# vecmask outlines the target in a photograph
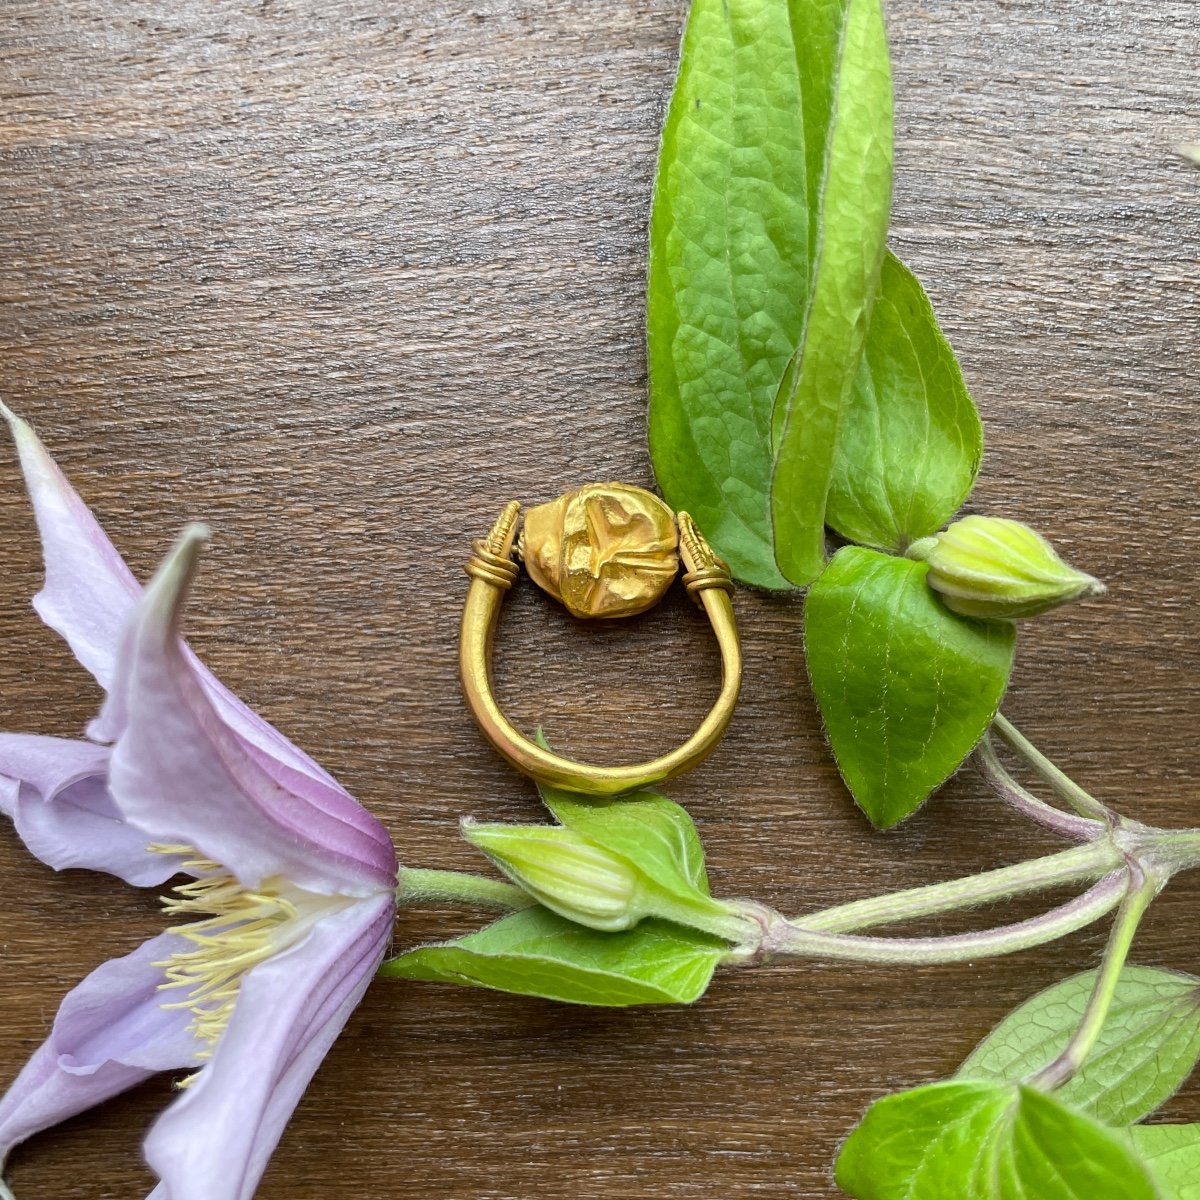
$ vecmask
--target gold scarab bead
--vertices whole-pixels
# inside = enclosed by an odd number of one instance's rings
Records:
[[[585,485],[547,503],[527,509],[518,549],[531,578],[546,592],[563,603],[572,615],[582,618],[616,618],[640,613],[660,601],[679,571],[679,536],[674,512],[659,498],[643,488],[620,483]]]

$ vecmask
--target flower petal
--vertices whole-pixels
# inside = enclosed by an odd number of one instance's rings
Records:
[[[136,886],[156,886],[179,872],[181,859],[148,850],[149,835],[124,821],[109,793],[106,780],[110,749],[88,742],[33,735],[0,733],[0,811],[11,818],[22,841],[38,859],[57,870],[76,867],[109,872]]]
[[[45,584],[32,603],[43,620],[67,641],[78,660],[106,689],[110,686],[121,632],[141,591],[136,580],[77,493],[72,488],[30,426],[0,402],[0,415],[8,420],[18,452],[42,541],[45,561]]]
[[[359,807],[344,789],[314,760],[255,712],[221,683],[185,644],[185,655],[224,723],[248,743],[266,756],[320,784],[324,784]]]
[[[155,1200],[250,1200],[287,1122],[311,1078],[368,986],[389,942],[394,908],[391,895],[381,895],[349,906],[319,921],[305,939],[249,972],[242,983],[231,1023],[218,1044],[211,1062],[150,1130],[145,1146],[147,1160],[163,1181],[152,1194]]]
[[[79,660],[109,691],[125,627],[142,593],[141,586],[30,426],[0,401],[0,415],[7,419],[17,447],[43,545],[47,583],[33,602],[41,617],[67,641]],[[315,782],[318,795],[328,795],[328,804],[348,804],[373,821],[323,768],[224,687],[188,648],[184,654],[223,721],[241,737],[269,757]],[[95,722],[89,732],[100,741],[115,741],[121,728],[120,713],[110,708],[106,720]],[[385,847],[390,845],[386,832],[376,822],[369,832]]]
[[[202,1044],[186,1029],[192,1015],[187,1011],[162,1008],[164,973],[156,964],[190,945],[177,935],[165,933],[145,943],[130,955],[103,963],[64,998],[47,1041],[35,1053],[0,1102],[0,1164],[16,1144],[131,1087],[159,1071],[198,1065]]]
[[[265,770],[263,763],[221,719],[187,661],[177,626],[206,530],[190,526],[152,580],[129,628],[110,702],[125,712],[126,726],[113,749],[110,771],[111,792],[125,819],[152,832],[155,841],[188,843],[236,875],[245,886],[256,887],[271,876],[282,876],[310,891],[364,896],[394,886],[396,859],[389,839],[364,831],[360,806],[346,795],[335,805],[330,794],[315,802],[308,787],[299,790],[282,772]]]

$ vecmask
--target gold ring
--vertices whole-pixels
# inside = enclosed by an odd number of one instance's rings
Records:
[[[731,598],[733,584],[726,564],[715,555],[687,513],[674,514],[658,497],[641,488],[615,483],[588,485],[526,512],[518,541],[521,504],[510,501],[487,536],[476,541],[465,571],[472,576],[460,626],[460,671],[466,702],[486,738],[509,763],[539,783],[593,795],[609,796],[657,784],[694,767],[716,747],[733,714],[741,684],[741,653]],[[678,574],[680,557],[686,570],[682,579],[694,600],[705,609],[723,658],[720,696],[702,723],[682,746],[650,762],[617,766],[600,766],[574,761],[550,752],[519,732],[502,713],[492,692],[491,649],[503,597],[519,575],[516,552],[532,580],[581,618],[615,618],[643,611],[659,601]]]

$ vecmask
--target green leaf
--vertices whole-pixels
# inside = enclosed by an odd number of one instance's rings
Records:
[[[1139,1154],[1149,1167],[1159,1186],[1165,1200],[1200,1200],[1200,1124],[1135,1126],[1126,1132]]]
[[[647,314],[650,385],[650,444],[656,472],[668,502],[690,512],[740,580],[767,588],[809,583],[824,562],[824,517],[838,425],[854,381],[883,253],[891,189],[892,123],[890,70],[880,0],[693,0],[661,148],[652,212]]]
[[[644,883],[633,903],[634,911],[680,922],[738,942],[753,932],[733,905],[711,898],[702,845],[694,823],[683,807],[649,788],[614,798],[591,797],[538,783],[539,792],[546,805],[565,828],[635,866]],[[542,747],[549,748],[539,729],[537,737]]]
[[[972,621],[949,612],[925,584],[926,565],[859,547],[843,547],[808,594],[805,609],[805,646],[812,686],[839,769],[856,800],[877,827],[888,828],[910,815],[935,788],[951,775],[982,736],[999,706],[1012,666],[1015,638],[1011,624]]]
[[[1111,1126],[1131,1124],[1153,1112],[1183,1084],[1200,1057],[1200,978],[1158,968],[1127,966],[1121,974],[1103,1030],[1081,1072],[1054,1094],[1059,1099]],[[958,1077],[1011,1083],[1030,1076],[1050,1063],[1063,1049],[1080,1022],[1097,973],[1089,970],[1052,986],[1016,1008],[978,1045],[959,1070]]]
[[[710,895],[703,847],[694,823],[684,808],[653,789],[642,789],[614,799],[596,798],[537,782],[541,800],[561,824],[615,853],[649,865],[653,857],[658,860],[662,878],[676,877],[682,887]],[[551,748],[540,726],[535,734],[535,740],[544,750]]]
[[[1029,1088],[952,1080],[887,1097],[873,1104],[843,1147],[836,1166],[836,1183],[857,1200],[1163,1200],[1150,1174],[1121,1135]]]
[[[659,793],[645,789],[614,799],[593,798],[540,784],[539,791],[544,803],[561,824],[612,852],[626,857],[665,886],[677,887],[681,892],[710,894],[703,847],[694,823],[684,808]]]
[[[974,484],[982,456],[983,429],[952,349],[942,333],[921,284],[902,262],[889,252],[884,261],[880,287],[855,385],[839,434],[826,516],[828,524],[848,540],[901,553],[913,540],[933,534],[955,514]]]
[[[417,948],[384,963],[379,973],[393,977],[454,983],[572,1003],[611,1007],[653,1004],[691,1003],[703,994],[728,947],[722,940],[660,920],[648,920],[625,932],[605,933],[581,927],[539,906],[515,913],[473,934],[450,942]]]

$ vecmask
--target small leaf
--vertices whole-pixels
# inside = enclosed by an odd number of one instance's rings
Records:
[[[1200,978],[1158,968],[1127,966],[1121,974],[1103,1030],[1081,1072],[1055,1093],[1056,1098],[1111,1126],[1131,1124],[1153,1112],[1183,1084],[1200,1058]],[[1087,971],[1052,986],[1016,1008],[978,1046],[959,1069],[958,1078],[1013,1082],[1029,1077],[1050,1063],[1063,1049],[1080,1022],[1097,973]]]
[[[1135,1126],[1126,1131],[1137,1151],[1149,1167],[1159,1186],[1165,1200],[1200,1200],[1200,1124]]]
[[[692,1003],[705,992],[715,969],[729,948],[717,938],[663,921],[649,919],[630,931],[609,933],[586,929],[540,907],[517,912],[475,933],[453,941],[414,949],[385,963],[379,970],[385,976],[469,985],[571,1003],[613,1007],[652,1004]]]
[[[955,771],[986,730],[998,708],[1011,670],[1015,640],[1012,625],[971,621],[949,612],[926,586],[926,565],[858,547],[843,547],[808,594],[805,609],[805,645],[810,678],[835,758],[854,798],[878,828],[889,828],[909,815]]]
[[[843,1147],[836,1166],[836,1183],[858,1200],[1163,1200],[1148,1170],[1122,1136],[1031,1088],[952,1080],[887,1097],[873,1104]]]
[[[829,525],[849,541],[902,553],[911,541],[933,534],[955,514],[974,484],[982,456],[983,429],[952,349],[942,333],[921,284],[900,260],[890,253],[885,257],[880,286],[855,384],[839,433],[826,519]]]
[[[543,802],[561,824],[611,851],[638,863],[647,872],[666,885],[673,881],[682,889],[710,894],[703,847],[694,823],[684,808],[657,792],[645,789],[614,799],[593,798],[538,783],[538,789]],[[539,731],[538,743],[547,746]]]
[[[694,824],[684,808],[658,793],[645,789],[613,799],[597,798],[539,784],[539,793],[551,812],[567,829],[635,866],[644,882],[631,906],[637,914],[664,917],[738,942],[758,933],[732,905],[711,898],[704,860],[704,852]],[[539,744],[549,747],[539,730]]]
[[[809,583],[824,563],[824,515],[838,425],[853,384],[878,280],[891,193],[892,111],[888,50],[879,0],[693,0],[661,146],[651,222],[647,312],[650,386],[650,443],[656,474],[669,503],[689,511],[738,579],[770,589]]]

